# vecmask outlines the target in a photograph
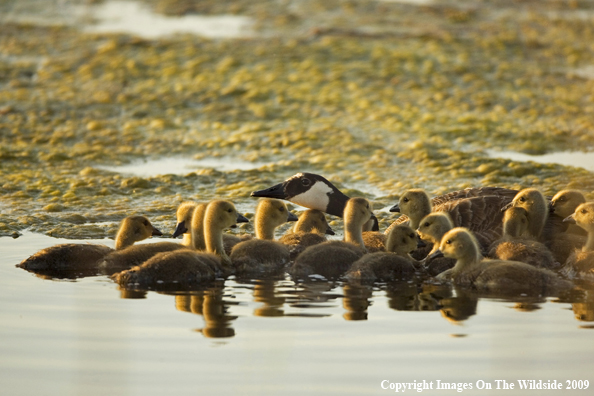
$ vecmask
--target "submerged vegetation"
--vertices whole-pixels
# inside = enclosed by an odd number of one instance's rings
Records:
[[[378,1],[305,1],[293,8],[272,2],[155,0],[146,2],[157,10],[180,16],[187,12],[243,14],[255,18],[258,36],[249,39],[209,40],[187,35],[151,40],[119,34],[86,34],[74,27],[7,22],[0,24],[0,235],[10,235],[27,228],[52,235],[79,238],[114,236],[118,220],[131,213],[145,213],[160,229],[172,231],[175,206],[184,199],[207,200],[217,197],[235,200],[239,208],[256,207],[248,193],[283,180],[299,170],[321,173],[355,195],[370,190],[383,192],[379,195],[366,194],[380,207],[391,204],[406,188],[421,187],[434,194],[471,186],[536,187],[550,195],[563,188],[578,188],[594,199],[594,174],[580,168],[489,158],[484,149],[514,150],[532,154],[594,149],[594,5],[587,1],[534,1],[462,2],[421,6]],[[204,168],[184,175],[141,177],[108,172],[97,167],[166,156],[182,156],[195,158],[226,157],[273,163],[257,169],[224,172]],[[384,226],[392,216],[380,211],[380,221]]]

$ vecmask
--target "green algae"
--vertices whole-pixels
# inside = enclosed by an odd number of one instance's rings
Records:
[[[155,9],[179,15],[191,12],[243,14],[254,18],[263,37],[246,40],[206,40],[187,35],[153,41],[122,35],[82,34],[73,28],[11,23],[0,25],[0,161],[1,235],[29,229],[57,236],[84,238],[114,236],[119,219],[134,212],[148,215],[165,232],[173,232],[175,206],[185,200],[231,199],[243,207],[255,207],[250,191],[270,186],[301,170],[321,173],[350,194],[374,198],[376,208],[391,205],[406,188],[422,187],[435,194],[472,186],[538,187],[548,196],[565,187],[583,189],[591,200],[594,196],[593,173],[577,168],[489,158],[484,149],[510,150],[533,154],[594,148],[594,80],[581,77],[576,69],[594,64],[594,30],[587,21],[560,18],[558,12],[588,10],[587,3],[563,4],[559,2],[463,6],[418,6],[366,1],[306,2],[290,9],[273,2],[195,2],[150,0]],[[187,174],[146,177],[122,175],[97,168],[164,156],[185,156],[191,158],[227,157],[270,164],[257,169],[226,172],[200,168]],[[379,211],[380,226],[385,227],[394,215]],[[383,192],[374,196],[364,186]],[[251,230],[252,225],[242,225],[241,232]]]

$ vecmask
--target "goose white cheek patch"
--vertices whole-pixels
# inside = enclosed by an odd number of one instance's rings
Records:
[[[330,200],[328,194],[333,192],[331,187],[322,182],[316,182],[306,191],[291,198],[290,201],[296,204],[312,209],[317,209],[323,211],[327,209]]]

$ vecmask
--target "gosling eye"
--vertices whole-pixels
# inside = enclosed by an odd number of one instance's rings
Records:
[[[452,243],[451,240],[446,240],[446,242],[445,243],[449,245],[450,244]]]
[[[228,213],[232,213],[233,211],[230,207],[227,211]]]
[[[149,224],[148,220],[145,219],[143,222],[143,223],[145,226],[149,226]]]
[[[581,212],[582,214],[586,214],[587,212],[587,210],[586,209],[582,209]]]
[[[280,207],[279,210],[280,212],[284,212],[284,208],[282,207]]]
[[[302,185],[307,186],[309,186],[311,183],[309,179],[303,179],[301,180],[302,184]]]
[[[424,224],[425,227],[428,227],[429,225],[428,221],[427,223],[426,221]]]
[[[410,236],[409,237],[413,239],[415,238],[415,237],[414,233],[412,233],[408,235]]]
[[[525,200],[525,197],[520,197],[519,201],[520,199],[520,202],[525,202],[526,198]]]
[[[564,201],[566,198],[563,196],[559,198],[558,201]]]
[[[403,200],[403,202],[409,202],[409,199],[406,197],[404,197]]]

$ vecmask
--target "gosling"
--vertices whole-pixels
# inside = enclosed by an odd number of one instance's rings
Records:
[[[451,268],[455,265],[456,260],[450,258],[440,257],[431,257],[439,249],[439,245],[444,235],[453,228],[453,224],[449,214],[442,212],[434,212],[424,217],[421,221],[417,230],[419,235],[422,240],[427,242],[432,245],[432,249],[428,254],[421,262],[427,273],[431,276],[435,276]]]
[[[564,221],[575,224],[583,229],[587,232],[587,241],[581,250],[576,249],[569,257],[562,271],[566,275],[573,278],[578,277],[590,280],[594,279],[594,202],[587,202],[578,206],[573,214],[567,217]]]
[[[472,288],[481,292],[504,293],[516,294],[521,293],[541,295],[553,295],[563,290],[572,289],[571,283],[558,277],[554,272],[540,268],[536,268],[527,264],[513,261],[485,259],[482,255],[477,240],[467,228],[455,228],[445,234],[440,244],[440,250],[435,254],[442,254],[446,257],[457,259],[455,267],[440,274],[437,278],[441,280],[449,280],[460,286]]]
[[[336,234],[328,224],[326,217],[322,211],[315,209],[308,209],[300,215],[292,231],[282,236],[279,241],[287,246],[290,251],[291,262],[308,247],[321,243],[326,242],[325,234],[332,235]]]

